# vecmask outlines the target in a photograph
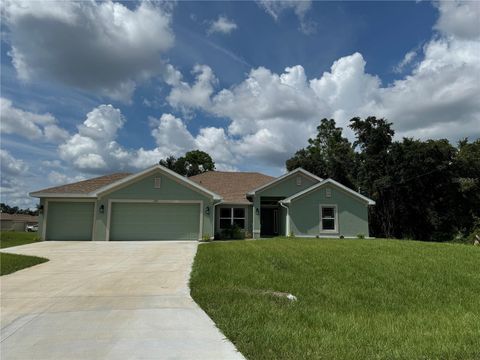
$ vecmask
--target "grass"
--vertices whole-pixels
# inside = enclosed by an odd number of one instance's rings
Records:
[[[4,248],[22,245],[39,241],[37,232],[21,232],[7,231],[0,233],[0,248]]]
[[[199,246],[191,277],[191,293],[196,302],[208,313],[223,332],[248,359],[409,359],[458,359],[467,360],[480,359],[480,248],[460,245],[391,240],[342,240],[290,239],[281,238],[270,240],[203,244]],[[296,302],[270,295],[267,291],[290,292],[299,298]]]
[[[10,274],[19,270],[33,266],[48,261],[48,259],[32,256],[21,255],[5,253],[0,253],[0,276]]]
[[[19,270],[49,261],[47,259],[39,257],[4,253],[0,253],[0,276],[10,274]],[[0,248],[5,248],[33,243],[38,241],[36,232],[0,232]]]

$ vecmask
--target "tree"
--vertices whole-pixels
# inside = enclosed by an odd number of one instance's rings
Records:
[[[354,180],[352,172],[354,168],[354,153],[352,145],[346,138],[342,136],[342,127],[336,127],[335,119],[327,119],[325,118],[321,120],[320,124],[317,128],[317,135],[313,140],[311,137],[308,141],[309,145],[307,147],[296,152],[294,156],[286,161],[286,168],[290,171],[300,167],[322,178],[331,178],[340,182],[349,187],[354,188]]]
[[[209,171],[215,170],[215,164],[211,157],[208,153],[198,150],[194,150],[188,152],[182,157],[177,158],[170,156],[165,159],[160,160],[159,164],[168,168],[176,172],[181,175],[186,176],[192,176]]]
[[[355,132],[356,138],[354,145],[357,150],[356,157],[356,174],[357,184],[361,192],[376,201],[376,206],[370,209],[371,230],[376,236],[380,235],[389,237],[393,236],[394,232],[395,211],[396,209],[393,197],[390,193],[394,190],[388,187],[392,181],[392,177],[389,172],[388,162],[389,158],[388,154],[392,144],[394,131],[391,127],[392,124],[383,119],[377,119],[374,115],[363,120],[357,117],[351,119],[349,127]]]

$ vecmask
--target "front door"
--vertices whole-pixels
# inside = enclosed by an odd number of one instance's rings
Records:
[[[261,236],[271,236],[278,235],[278,208],[261,208]]]

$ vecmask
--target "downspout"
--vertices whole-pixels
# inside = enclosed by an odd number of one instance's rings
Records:
[[[282,201],[279,201],[279,204],[284,208],[287,210],[286,221],[286,232],[285,236],[287,236],[287,238],[290,234],[290,220],[289,211],[289,207],[285,205]]]
[[[213,240],[215,236],[215,232],[216,218],[216,214],[215,207],[218,205],[223,203],[224,202],[223,200],[219,200],[218,202],[213,201],[213,214],[212,229],[212,233],[211,240]]]

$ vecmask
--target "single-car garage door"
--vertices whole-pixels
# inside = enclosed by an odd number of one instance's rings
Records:
[[[110,223],[110,240],[198,240],[200,229],[200,208],[199,204],[157,203],[116,203],[112,203]]]
[[[94,202],[60,202],[48,201],[47,217],[46,240],[92,240],[92,233],[94,214]]]

